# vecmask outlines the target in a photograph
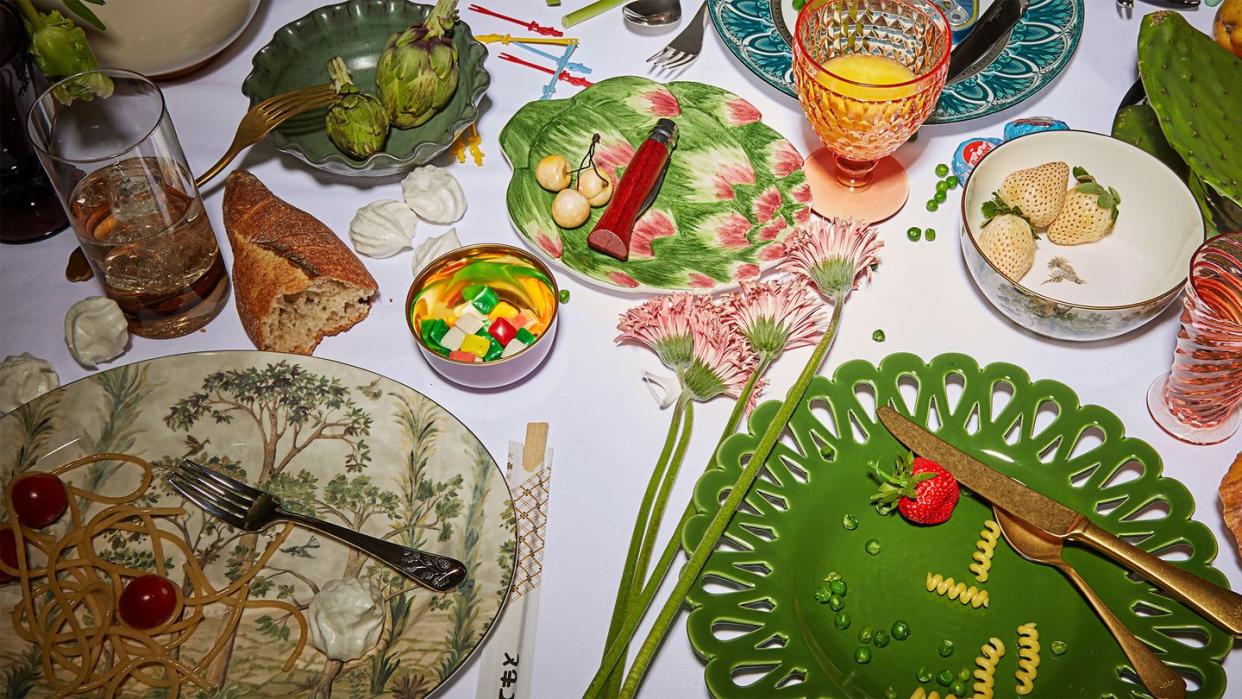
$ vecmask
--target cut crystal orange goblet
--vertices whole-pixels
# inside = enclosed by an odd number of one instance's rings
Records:
[[[908,198],[909,184],[903,167],[890,155],[916,132],[934,110],[945,81],[951,44],[951,28],[943,13],[928,0],[811,0],[798,15],[795,35],[795,80],[803,111],[825,147],[811,155],[807,163],[815,211],[828,216],[850,216],[870,223],[883,220],[898,212]]]

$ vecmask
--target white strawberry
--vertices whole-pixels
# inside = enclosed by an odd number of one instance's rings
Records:
[[[1066,187],[1070,172],[1069,166],[1063,161],[1045,163],[1035,167],[1012,172],[1004,178],[994,200],[984,204],[984,214],[987,219],[1000,214],[1011,213],[1025,217],[1034,228],[1041,229],[1052,223],[1058,217],[1066,198]]]
[[[1049,239],[1056,244],[1071,245],[1094,242],[1101,239],[1111,231],[1119,214],[1120,196],[1115,189],[1102,186],[1082,168],[1074,167],[1074,175],[1079,184],[1068,191],[1065,205],[1048,230]]]
[[[1020,280],[1032,267],[1035,254],[1035,237],[1029,223],[1024,219],[1014,214],[1002,214],[992,219],[984,226],[978,239],[978,243],[983,255],[997,267],[1003,275],[1015,282]]]

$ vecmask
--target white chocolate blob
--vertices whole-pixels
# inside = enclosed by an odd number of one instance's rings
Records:
[[[466,211],[466,202],[464,192],[455,177],[446,170],[434,165],[428,165],[413,170],[401,183],[404,201],[422,219],[428,222],[439,224],[449,224],[460,220]]]
[[[359,658],[376,643],[382,630],[384,614],[381,602],[367,586],[354,577],[328,581],[313,598],[307,611],[312,644],[329,658],[345,662]]]
[[[360,254],[375,258],[389,257],[411,247],[418,217],[404,202],[382,199],[366,205],[359,209],[350,224],[349,235],[355,250]]]
[[[431,261],[462,246],[454,227],[446,232],[438,236],[429,237],[417,246],[413,255],[412,270],[415,275],[422,271]]]
[[[43,394],[59,386],[58,375],[49,363],[28,353],[7,356],[0,365],[0,414],[5,414]]]
[[[124,352],[129,340],[127,322],[120,308],[114,300],[104,297],[96,296],[84,299],[74,304],[68,311],[65,318],[65,341],[71,353],[80,364],[91,367],[119,356]]]

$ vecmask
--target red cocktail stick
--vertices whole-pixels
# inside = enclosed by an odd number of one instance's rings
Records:
[[[554,73],[554,70],[534,63],[529,62],[507,53],[502,52],[498,56],[500,59],[535,69],[548,74]],[[561,72],[559,76],[559,80],[577,86],[588,87],[594,84],[585,78],[569,74],[568,72]]]
[[[547,36],[562,37],[564,36],[563,32],[552,27],[547,27],[533,21],[525,21],[499,13],[476,4],[473,4],[468,7],[469,10],[494,17],[520,25],[531,31]]]

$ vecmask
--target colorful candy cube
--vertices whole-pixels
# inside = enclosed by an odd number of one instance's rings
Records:
[[[528,326],[537,321],[535,317],[524,310],[509,320],[511,325],[515,328],[523,328]]]
[[[461,351],[471,353],[476,356],[483,357],[488,351],[490,344],[487,339],[476,335],[467,335],[463,340],[461,347]]]
[[[485,314],[480,313],[471,302],[467,301],[452,309],[452,318],[450,322],[455,324],[460,317],[469,316],[475,317],[481,320],[485,319]]]
[[[497,318],[490,325],[488,331],[490,335],[502,344],[506,344],[513,339],[518,331],[507,321],[503,318]]]
[[[452,327],[443,335],[439,343],[451,352],[453,352],[461,349],[464,341],[468,336],[460,327]]]
[[[455,327],[460,328],[465,334],[475,334],[478,330],[484,326],[484,321],[476,315],[470,314],[466,314],[459,317],[456,322]]]
[[[495,291],[489,287],[483,286],[481,291],[478,291],[473,297],[467,297],[475,308],[481,313],[485,315],[491,312],[499,302],[499,298]]]
[[[527,344],[518,339],[515,338],[506,344],[502,353],[502,358],[507,358],[516,354],[526,348]]]
[[[536,336],[541,336],[545,332],[547,328],[546,324],[537,320],[526,328],[529,332]]]
[[[493,337],[489,339],[489,349],[483,358],[486,363],[502,357],[504,346]]]
[[[450,328],[445,320],[437,318],[423,321],[421,329],[423,337],[433,342],[439,343]]]
[[[499,301],[496,305],[488,314],[488,319],[493,320],[499,318],[503,318],[507,320],[511,319],[519,314],[518,309],[504,301]]]
[[[530,330],[524,328],[517,331],[514,338],[520,341],[525,345],[528,346],[535,341],[536,337]]]
[[[454,351],[449,354],[449,358],[456,361],[460,361],[472,363],[476,360],[476,355],[471,353],[458,350],[459,351]]]

